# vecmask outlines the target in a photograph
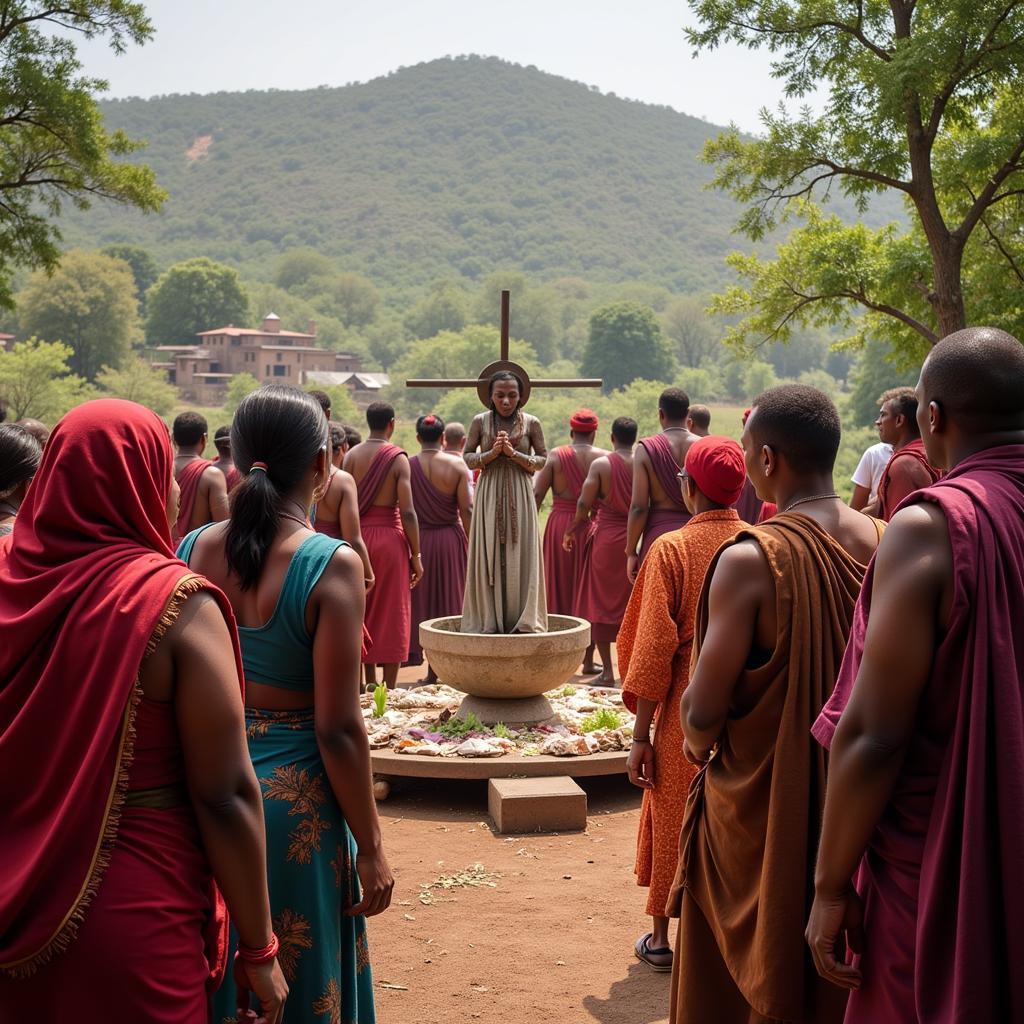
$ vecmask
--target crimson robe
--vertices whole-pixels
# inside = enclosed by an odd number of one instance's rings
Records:
[[[961,462],[937,484],[914,493],[903,505],[928,501],[938,504],[946,517],[953,556],[954,595],[948,628],[938,641],[929,678],[920,700],[914,732],[892,794],[863,857],[857,885],[866,906],[862,988],[851,993],[846,1021],[945,1023],[1024,1020],[1024,931],[1024,889],[1020,884],[1024,843],[1024,585],[1024,444],[986,449]],[[812,729],[816,738],[828,747],[862,664],[874,573],[869,570],[855,615],[851,639],[835,691]]]
[[[680,528],[689,521],[690,515],[683,500],[678,474],[682,468],[677,461],[669,439],[663,433],[642,439],[639,443],[647,453],[652,469],[673,506],[669,509],[650,509],[644,532],[640,553],[641,560],[645,557],[656,537]]]
[[[563,536],[575,519],[577,505],[585,479],[571,446],[562,446],[555,451],[572,496],[568,498],[558,497],[553,498],[553,508],[546,525],[543,544],[543,554],[548,614],[573,615],[582,574],[584,553],[583,544],[577,542],[572,552],[566,552],[562,546]],[[586,528],[588,533],[593,527],[588,523]]]
[[[939,473],[928,461],[923,442],[919,437],[894,452],[886,466],[879,483],[878,494],[880,518],[888,522],[895,512],[900,500],[893,501],[890,495],[890,478],[893,467],[899,459],[910,459],[923,469],[922,480],[926,477],[929,483],[935,483],[939,478]]]
[[[464,597],[467,563],[468,540],[460,516],[457,496],[443,493],[428,479],[418,459],[410,459],[413,500],[419,523],[424,578],[412,593],[412,627],[409,658],[411,664],[421,664],[423,659],[418,633],[419,624],[432,618],[461,615]]]
[[[190,525],[200,481],[205,470],[214,464],[210,459],[195,459],[187,464],[175,474],[180,489],[179,512],[172,534],[173,544],[175,548],[191,529]]]
[[[364,624],[369,637],[364,644],[362,659],[363,664],[404,663],[408,658],[411,627],[410,552],[397,504],[390,506],[378,506],[373,504],[396,458],[408,456],[402,449],[386,442],[380,448],[357,487],[362,534],[375,575],[375,587],[367,594]]]
[[[594,643],[615,642],[632,590],[626,577],[626,548],[628,520],[632,489],[632,471],[623,458],[614,452],[609,456],[612,482],[608,499],[602,503],[596,516],[594,530],[585,543],[577,542],[577,546],[584,548],[582,575],[575,614],[591,622],[591,638]]]

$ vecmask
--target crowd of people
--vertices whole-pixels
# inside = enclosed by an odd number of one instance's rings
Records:
[[[741,443],[711,434],[711,413],[674,387],[659,396],[659,433],[639,439],[635,420],[616,418],[601,449],[596,413],[579,408],[568,423],[570,443],[547,452],[541,421],[525,412],[530,382],[503,370],[480,386],[487,407],[467,429],[429,413],[416,420],[417,453],[393,445],[395,409],[379,401],[366,409],[367,437],[332,419],[328,395],[271,385],[246,396],[207,460],[208,423],[185,412],[171,426],[132,402],[99,399],[71,410],[48,437],[42,423],[0,424],[0,762],[4,827],[0,838],[0,1016],[14,1020],[149,1021],[375,1019],[366,919],[387,909],[394,885],[378,823],[360,695],[365,685],[395,686],[400,665],[424,665],[418,623],[461,614],[464,633],[546,632],[550,616],[583,616],[593,628],[581,673],[608,687],[621,675],[624,702],[636,716],[628,775],[643,791],[635,870],[652,924],[634,951],[651,969],[672,973],[672,1022],[1024,1020],[1024,986],[1013,969],[1020,898],[1010,882],[1023,860],[1024,714],[1019,666],[1024,662],[1024,346],[996,329],[968,329],[936,344],[916,385],[880,396],[879,444],[864,453],[845,504],[832,478],[842,429],[833,401],[814,388],[786,384],[759,395],[745,415]],[[538,512],[550,493],[553,507],[542,532]]]

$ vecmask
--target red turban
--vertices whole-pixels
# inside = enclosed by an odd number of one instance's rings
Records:
[[[581,433],[593,433],[598,429],[599,423],[598,415],[590,409],[583,408],[576,411],[572,416],[570,420],[570,426],[573,431]]]
[[[711,501],[724,506],[734,505],[739,498],[746,478],[743,450],[737,442],[725,437],[707,436],[692,444],[685,456],[685,470],[697,486]]]

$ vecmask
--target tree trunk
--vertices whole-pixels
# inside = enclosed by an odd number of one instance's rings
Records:
[[[946,245],[937,251],[933,248],[934,287],[932,301],[938,320],[938,334],[940,339],[967,326],[964,300],[961,286],[962,248],[949,239]]]

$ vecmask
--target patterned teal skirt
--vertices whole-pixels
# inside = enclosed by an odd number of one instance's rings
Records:
[[[365,917],[344,917],[344,910],[360,900],[355,866],[356,846],[328,780],[315,737],[313,711],[274,712],[245,709],[249,750],[263,793],[267,838],[268,876],[273,925],[280,942],[279,962],[290,988],[283,1020],[288,1024],[375,1024],[375,1015]],[[235,991],[230,969],[214,999],[214,1022],[235,1021]],[[233,960],[236,937],[232,928],[230,956]]]

